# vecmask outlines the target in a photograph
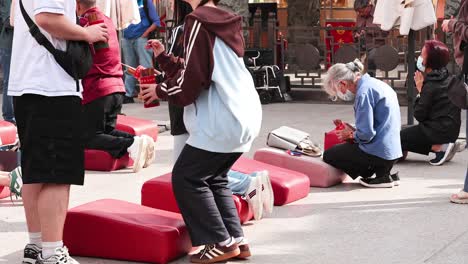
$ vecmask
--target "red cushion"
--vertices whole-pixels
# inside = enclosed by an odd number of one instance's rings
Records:
[[[144,134],[152,137],[156,142],[158,135],[158,126],[156,122],[149,120],[142,119],[134,117],[119,115],[117,119],[116,129],[130,134],[139,136]]]
[[[184,255],[190,251],[191,245],[189,236],[181,216],[178,214],[146,207],[123,201],[109,199],[95,201],[70,209],[67,215],[64,230],[64,242],[72,255],[113,259],[149,263],[166,263]]]
[[[141,192],[141,203],[142,205],[162,210],[179,213],[180,212],[172,190],[172,183],[171,178],[173,174],[170,173],[154,178],[144,183]],[[233,195],[233,199],[239,214],[239,216],[241,223],[245,223],[253,218],[253,212],[249,211],[248,203],[243,199],[236,195]]]
[[[17,131],[16,126],[9,122],[5,121],[1,120],[3,121],[0,121],[0,145],[10,145],[15,143],[16,141],[16,135]]]
[[[310,189],[310,180],[305,174],[295,171],[290,170],[247,158],[241,157],[233,166],[233,170],[249,174],[258,171],[265,170],[269,171],[269,174],[272,185],[274,196],[274,204],[278,206],[284,205],[301,199],[307,197]]]
[[[10,192],[9,187],[4,186],[0,186],[0,199],[2,199],[10,196]]]
[[[105,151],[88,149],[85,152],[85,170],[102,171],[113,171],[121,169],[126,168],[133,165],[133,160],[130,159],[128,153],[119,159],[113,158],[109,153]]]
[[[284,150],[270,148],[259,149],[255,154],[254,159],[269,164],[303,173],[309,177],[310,182],[310,186],[317,187],[329,187],[343,182],[343,180],[347,177],[345,173],[323,162],[321,158],[315,158],[303,155],[299,157],[288,155]]]

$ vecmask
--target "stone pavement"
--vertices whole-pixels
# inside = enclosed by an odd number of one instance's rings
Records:
[[[450,204],[448,196],[462,187],[468,156],[465,152],[456,155],[453,161],[440,167],[434,167],[428,164],[429,157],[410,154],[409,161],[395,165],[402,179],[402,186],[391,189],[365,189],[355,182],[350,182],[328,189],[311,188],[308,198],[283,207],[275,207],[274,214],[258,223],[252,221],[244,227],[254,255],[249,261],[231,263],[280,264],[286,263],[329,264],[341,264],[386,263],[411,264],[426,263],[433,264],[468,263],[468,206]],[[140,199],[140,189],[143,181],[170,171],[172,163],[172,138],[167,132],[160,135],[157,145],[157,159],[153,166],[136,175],[127,170],[109,173],[87,172],[85,187],[72,187],[71,207],[102,198],[117,198],[138,203]],[[255,150],[264,146],[269,131],[282,125],[292,126],[309,132],[314,140],[323,144],[323,134],[332,128],[331,120],[338,118],[352,121],[353,109],[348,105],[292,103],[265,105],[262,132],[248,156],[252,156]],[[21,263],[22,249],[27,239],[23,209],[20,202],[13,204],[7,199],[0,200],[0,264]],[[155,109],[144,109],[140,103],[124,106],[124,112],[128,115],[163,121],[168,121],[167,104]],[[83,264],[114,264],[131,262],[84,258],[76,258]],[[402,108],[403,123],[406,123],[406,109]],[[187,257],[172,263],[188,263]]]

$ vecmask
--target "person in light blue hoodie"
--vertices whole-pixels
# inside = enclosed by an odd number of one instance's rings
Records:
[[[227,173],[242,154],[249,151],[260,130],[262,118],[261,104],[252,77],[244,64],[244,41],[242,31],[242,17],[216,7],[219,0],[185,0],[195,10],[186,17],[184,28],[184,58],[178,58],[166,53],[163,45],[157,40],[148,42],[148,46],[152,48],[157,61],[168,79],[156,85],[141,85],[144,102],[150,102],[159,98],[168,99],[170,103],[184,107],[184,121],[189,137],[174,167],[172,174],[172,181],[174,193],[191,238],[193,246],[204,246],[203,250],[190,257],[193,263],[213,263],[235,258],[245,259],[251,256],[232,197],[232,193],[227,186],[228,182]]]
[[[366,74],[362,75],[363,65],[358,59],[353,62],[345,64],[335,64],[329,69],[324,82],[324,89],[330,96],[337,97],[344,101],[354,101],[355,123],[355,130],[349,127],[337,133],[339,138],[347,143],[337,145],[324,152],[323,160],[332,166],[342,170],[354,179],[361,176],[360,183],[364,186],[374,188],[390,188],[399,184],[399,178],[397,174],[391,175],[391,171],[396,160],[402,157],[400,138],[401,116],[396,92],[387,84]]]

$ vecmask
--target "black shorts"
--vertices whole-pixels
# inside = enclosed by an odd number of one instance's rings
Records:
[[[74,96],[46,97],[38,95],[27,94],[19,97],[14,97],[14,109],[22,152],[21,159],[21,163],[23,180],[24,184],[45,183],[83,185],[84,181],[84,153],[81,98]]]

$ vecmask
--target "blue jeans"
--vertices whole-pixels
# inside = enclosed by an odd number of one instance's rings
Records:
[[[233,193],[234,194],[243,195],[246,193],[251,182],[251,177],[255,176],[254,175],[254,174],[251,175],[238,172],[231,170],[227,173],[228,178],[228,182],[227,186]]]
[[[2,112],[3,118],[4,120],[12,123],[16,123],[14,115],[13,103],[13,99],[12,97],[7,95],[8,93],[8,86],[10,70],[11,54],[11,50],[0,48],[0,59],[3,71],[3,93]]]
[[[152,68],[153,66],[152,58],[153,52],[150,50],[145,49],[146,44],[148,40],[147,38],[127,39],[123,38],[122,43],[123,55],[124,63],[135,68],[140,65],[146,68]],[[137,95],[136,85],[137,81],[132,75],[125,71],[125,81],[126,97],[133,97]]]

